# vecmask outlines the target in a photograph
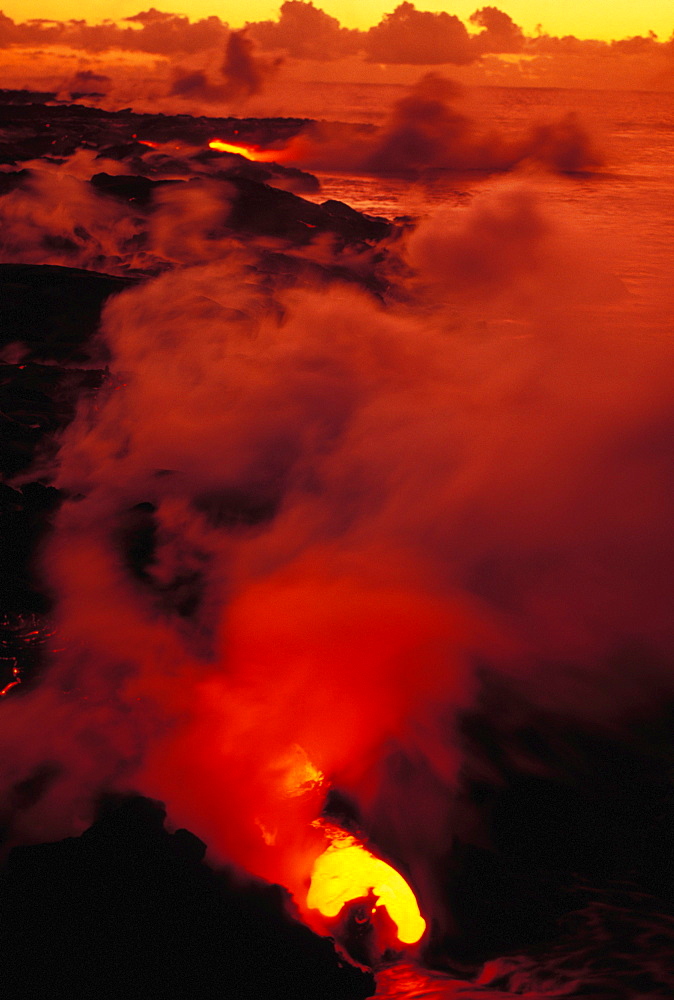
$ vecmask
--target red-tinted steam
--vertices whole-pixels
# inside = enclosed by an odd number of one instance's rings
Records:
[[[248,96],[259,93],[262,89],[265,76],[273,68],[273,64],[264,61],[255,55],[255,46],[245,31],[231,32],[227,44],[222,71],[228,89],[235,96]]]
[[[153,252],[184,265],[117,296],[105,309],[102,332],[119,382],[80,413],[63,438],[56,483],[69,493],[44,556],[64,649],[34,692],[4,701],[0,776],[7,793],[34,774],[46,774],[41,797],[8,813],[14,840],[59,836],[85,825],[101,788],[133,788],[166,801],[171,820],[206,839],[214,853],[291,887],[301,902],[313,859],[326,845],[311,822],[321,810],[325,791],[301,778],[307,761],[356,804],[366,827],[382,826],[427,905],[435,902],[427,866],[449,837],[449,794],[462,758],[451,737],[453,714],[473,696],[475,662],[527,677],[532,697],[605,722],[647,704],[672,682],[656,665],[648,688],[638,676],[612,677],[608,654],[637,640],[663,658],[672,652],[670,493],[671,400],[666,346],[655,337],[646,344],[630,332],[634,309],[581,237],[546,211],[532,189],[499,184],[467,209],[423,220],[399,245],[390,278],[404,285],[386,302],[334,280],[329,289],[277,287],[262,268],[253,240],[246,252],[208,237],[224,212],[221,188],[202,184],[164,190],[150,225]],[[28,247],[39,227],[74,233],[84,217],[106,255],[129,253],[135,228],[114,201],[108,217],[95,216],[99,199],[75,177],[66,178],[58,206],[51,173],[41,179],[43,198],[8,195],[9,239]],[[388,139],[413,125],[413,108],[427,108],[427,163],[438,166],[433,144],[449,128],[451,149],[478,150],[469,128],[446,109],[446,85],[427,81],[386,132]],[[389,764],[395,750],[424,763],[427,780],[413,782]],[[386,146],[367,146],[371,164]]]
[[[474,171],[508,171],[524,163],[535,163],[553,170],[569,172],[592,169],[601,165],[602,158],[590,137],[576,117],[571,114],[559,122],[534,127],[522,138],[511,138],[493,129],[486,132],[478,122],[455,108],[462,89],[450,79],[428,73],[394,105],[387,123],[379,130],[365,130],[359,127],[318,123],[295,139],[284,154],[285,162],[295,162],[311,169],[409,176],[431,173],[436,170]]]

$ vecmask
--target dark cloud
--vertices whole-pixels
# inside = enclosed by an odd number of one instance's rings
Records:
[[[253,23],[248,26],[251,37],[255,38],[264,49],[282,49],[295,58],[305,59],[327,60],[354,53],[361,47],[362,32],[342,28],[338,20],[316,7],[313,3],[300,0],[287,0],[281,5],[279,19]]]
[[[147,12],[125,20],[141,24],[141,28],[125,27],[110,21],[92,25],[83,20],[57,21],[41,19],[18,23],[0,14],[0,45],[62,45],[93,52],[100,52],[115,48],[157,54],[201,52],[224,44],[229,32],[226,24],[215,15],[192,23],[187,16],[161,13],[152,9]]]
[[[525,42],[525,37],[521,28],[515,24],[510,16],[492,5],[475,11],[469,18],[470,22],[484,29],[473,42],[480,53],[517,52],[521,51]]]
[[[652,51],[657,44],[657,36],[652,31],[646,36],[634,36],[630,38],[614,41],[611,43],[611,47],[614,51],[618,51],[629,54],[639,54]]]
[[[414,5],[406,0],[367,32],[365,49],[368,59],[375,62],[426,65],[449,63],[460,65],[470,63],[476,58],[467,29],[457,17],[444,12],[434,13],[417,10]]]
[[[153,7],[147,10],[134,15],[128,16],[123,20],[131,22],[138,22],[145,25],[156,23],[163,23],[171,21],[174,15],[160,11]]]
[[[325,62],[348,57],[394,67],[450,65],[475,68],[463,75],[473,83],[536,84],[572,86],[668,89],[672,84],[673,42],[659,42],[653,32],[612,42],[545,35],[527,36],[506,12],[492,5],[477,8],[465,24],[455,14],[420,10],[409,0],[401,3],[367,31],[347,29],[310,0],[284,0],[277,19],[248,23],[245,35],[233,41],[225,76],[239,96],[255,94],[259,89],[258,71],[267,74],[258,54],[249,47],[254,44],[267,53],[285,53],[293,59]],[[201,71],[206,76],[200,88],[193,77],[191,95],[212,101],[220,81],[211,79],[217,56],[229,43],[231,30],[217,15],[191,22],[187,16],[163,12],[153,7],[119,21],[89,24],[83,19],[64,21],[37,19],[20,23],[0,13],[0,48],[39,47],[42,60],[62,58],[54,47],[63,46],[98,55],[116,50],[190,59],[190,65],[178,77]],[[147,91],[147,100],[156,100],[162,89],[121,80],[114,93]],[[498,60],[499,54],[520,54],[527,59],[525,74],[515,60]],[[42,79],[35,87],[45,90]]]
[[[74,75],[73,79],[81,83],[104,83],[109,82],[109,77],[104,74],[97,73],[88,69],[80,70]]]

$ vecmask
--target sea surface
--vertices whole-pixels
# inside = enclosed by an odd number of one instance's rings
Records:
[[[650,297],[656,284],[674,272],[674,103],[668,93],[588,91],[574,89],[485,87],[467,90],[455,100],[455,109],[469,118],[478,133],[496,132],[508,138],[521,136],[532,126],[555,123],[572,114],[587,133],[604,164],[591,172],[576,174],[553,174],[523,164],[517,171],[506,174],[435,172],[432,177],[409,179],[321,174],[321,197],[341,200],[364,213],[388,217],[425,215],[441,207],[467,207],[476,196],[508,181],[534,187],[551,210],[573,216],[575,224],[597,243],[604,245],[620,277],[634,295]],[[392,108],[408,91],[402,86],[316,83],[311,89],[311,98],[293,108],[293,114],[312,113],[327,120],[385,124]]]

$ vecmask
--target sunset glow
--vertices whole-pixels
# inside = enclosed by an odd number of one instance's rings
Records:
[[[665,41],[674,30],[674,18],[669,0],[649,0],[637,5],[627,0],[597,0],[591,4],[578,0],[570,0],[562,4],[546,0],[511,0],[499,6],[529,33],[533,33],[540,24],[544,32],[552,35],[609,40],[647,34],[650,29]],[[83,18],[90,22],[121,19],[137,14],[143,6],[133,0],[88,0],[84,3],[68,0],[5,0],[2,6],[5,14],[17,20],[33,18],[51,18],[56,19]],[[281,4],[263,0],[253,0],[244,7],[235,0],[214,4],[212,0],[166,0],[156,6],[162,11],[185,15],[194,21],[216,15],[238,29],[248,22],[277,18]],[[396,0],[387,5],[379,0],[320,0],[315,5],[340,21],[345,27],[366,29],[375,24],[398,5]],[[426,0],[417,4],[418,9],[436,12],[447,11],[466,21],[480,5],[472,0],[457,0],[451,3]]]
[[[273,9],[249,7],[243,20],[240,5],[214,9],[200,2],[139,12],[131,3],[93,5],[90,11],[49,8],[48,0],[27,19],[26,5],[8,6],[0,25],[0,45],[4,50],[2,87],[52,90],[63,98],[146,111],[195,114],[239,113],[244,103],[255,116],[296,114],[321,119],[327,109],[313,83],[367,83],[409,85],[429,72],[447,74],[463,85],[511,86],[668,91],[674,87],[670,39],[674,25],[670,5],[658,0],[636,9],[626,3],[550,6],[523,0],[505,8],[464,3],[450,10],[407,0],[385,7],[290,0]],[[244,156],[263,162],[278,162],[278,155],[242,142]]]

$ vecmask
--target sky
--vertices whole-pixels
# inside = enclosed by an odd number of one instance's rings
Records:
[[[575,0],[553,7],[551,0],[510,0],[502,6],[471,0],[458,0],[443,12],[433,0],[369,0],[356,4],[356,0],[293,0],[271,7],[268,0],[253,0],[245,5],[233,0],[156,0],[156,7],[146,0],[76,0],[35,0],[0,0],[1,87],[54,92],[62,97],[103,102],[105,107],[197,114],[235,109],[233,102],[245,102],[248,115],[322,114],[322,104],[308,106],[307,82],[413,84],[427,72],[441,72],[465,86],[508,86],[670,91],[674,89],[674,11],[671,0],[645,0],[641,7],[624,0],[598,0],[590,6]]]
[[[535,0],[510,0],[500,6],[529,34],[540,24],[545,33],[560,36],[572,34],[579,38],[617,39],[646,34],[652,29],[662,40],[669,38],[674,30],[674,7],[671,0],[643,0],[638,4],[631,0]],[[93,22],[130,16],[152,5],[141,0],[4,0],[0,0],[0,7],[8,17],[22,21],[30,18],[83,19]],[[160,10],[185,14],[193,20],[215,14],[236,28],[246,22],[276,17],[280,4],[269,0],[220,0],[160,0],[156,5]],[[390,13],[397,4],[397,0],[386,3],[381,0],[326,0],[316,5],[340,20],[345,27],[367,28],[377,23],[383,14]],[[480,4],[473,0],[453,0],[443,3],[431,0],[418,4],[419,9],[437,12],[444,10],[466,20]]]

